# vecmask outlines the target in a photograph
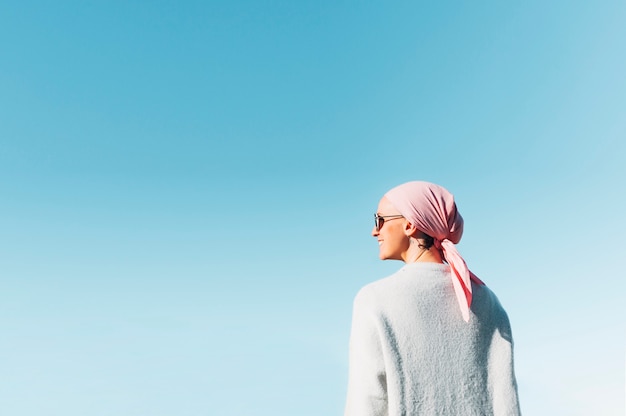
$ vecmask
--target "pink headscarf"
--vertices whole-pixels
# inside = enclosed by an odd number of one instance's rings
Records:
[[[452,194],[443,187],[428,182],[414,181],[397,186],[384,195],[404,217],[415,227],[434,238],[436,247],[442,250],[444,258],[451,268],[453,284],[462,315],[465,321],[469,321],[469,309],[472,299],[472,292],[470,279],[479,284],[484,285],[484,283],[470,271],[455,246],[461,239],[463,231],[463,219],[458,211]]]

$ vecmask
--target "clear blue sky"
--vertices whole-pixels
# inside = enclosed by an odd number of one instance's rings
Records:
[[[391,187],[409,180],[431,180],[452,190],[467,224],[459,249],[472,269],[498,294],[513,323],[522,410],[529,415],[624,415],[624,245],[626,201],[626,4],[622,1],[431,2],[235,1],[0,2],[0,410],[8,416],[150,416],[333,415],[342,413],[347,379],[347,353],[352,300],[360,286],[394,272],[401,264],[378,261],[376,241],[369,236],[378,198]]]

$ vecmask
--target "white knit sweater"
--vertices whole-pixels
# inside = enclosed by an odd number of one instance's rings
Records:
[[[520,414],[513,364],[512,334],[508,318],[495,295],[485,286],[472,285],[473,295],[469,323],[463,320],[452,285],[449,265],[434,263],[415,263],[407,265],[391,276],[365,286],[355,297],[350,345],[349,380],[345,416],[389,415],[394,416],[432,415],[481,416],[487,415],[506,416]]]

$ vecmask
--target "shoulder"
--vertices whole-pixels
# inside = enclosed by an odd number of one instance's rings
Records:
[[[358,291],[354,298],[353,305],[355,312],[366,312],[374,313],[381,310],[389,297],[391,292],[394,292],[394,279],[397,273],[391,275],[367,284]]]
[[[499,300],[495,293],[486,285],[478,285],[473,283],[472,286],[473,301],[476,301],[477,305],[489,309],[490,313],[496,313],[506,315],[506,313]]]
[[[473,313],[483,322],[491,325],[500,332],[502,337],[510,341],[512,340],[511,326],[508,315],[497,296],[490,288],[485,285],[478,285],[473,288],[473,298],[471,308]]]
[[[381,294],[381,291],[385,291],[386,282],[389,277],[366,284],[360,289],[355,296],[353,302],[355,307],[362,306],[372,305],[377,304]]]

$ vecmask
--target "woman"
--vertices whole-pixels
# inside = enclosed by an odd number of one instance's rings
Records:
[[[509,319],[496,297],[467,267],[455,246],[462,237],[463,219],[457,210],[453,195],[440,186],[425,182],[408,182],[391,190],[380,200],[372,234],[378,241],[380,259],[385,260],[402,260],[405,264],[397,273],[363,287],[355,297],[350,345],[349,380],[345,416],[391,415],[457,415],[461,416],[484,415],[520,415],[513,365],[513,349]]]

